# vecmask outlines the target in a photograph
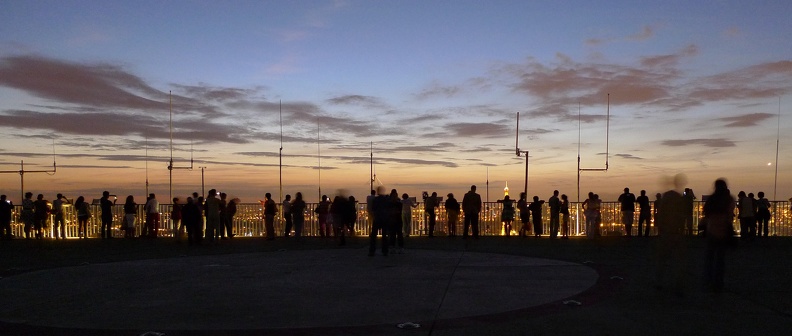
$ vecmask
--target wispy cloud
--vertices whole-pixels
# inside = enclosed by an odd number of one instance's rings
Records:
[[[370,107],[374,107],[381,108],[385,106],[384,102],[380,99],[376,97],[361,95],[351,94],[347,95],[337,96],[326,100],[330,105],[348,105]]]
[[[728,127],[749,127],[756,126],[762,121],[776,117],[775,115],[767,113],[752,113],[738,116],[718,118],[717,120],[727,123],[723,126]]]
[[[678,63],[685,58],[696,57],[699,48],[691,44],[674,54],[641,57],[635,65],[630,65],[588,62],[577,62],[564,55],[559,55],[554,63],[546,64],[530,58],[523,64],[504,65],[494,72],[494,76],[504,76],[516,79],[513,89],[539,100],[539,107],[528,114],[538,117],[552,117],[562,120],[578,119],[573,107],[579,103],[583,106],[604,106],[606,94],[610,94],[610,105],[638,105],[655,107],[670,112],[683,110],[711,102],[731,102],[743,99],[758,99],[778,96],[792,91],[792,61],[786,60],[759,64],[704,77],[693,77]]]
[[[644,26],[640,32],[629,36],[628,35],[627,40],[634,41],[644,41],[649,39],[653,37],[654,35],[654,30],[652,26]]]
[[[710,139],[702,138],[697,139],[675,140],[666,140],[662,141],[662,145],[671,147],[694,146],[701,146],[717,148],[731,147],[735,147],[737,145],[734,141],[723,138],[714,138]]]
[[[426,166],[440,166],[453,168],[458,167],[458,164],[452,161],[433,160],[429,160],[413,158],[399,158],[385,157],[378,155],[373,160],[376,165],[391,164],[421,165]],[[340,156],[334,155],[329,157],[327,157],[333,160],[345,162],[349,164],[369,164],[372,159],[370,156]],[[238,152],[234,154],[255,157],[276,157],[280,154],[273,152]],[[304,158],[316,158],[316,155],[298,154],[290,154],[283,157]],[[377,153],[380,153],[379,148]]]
[[[433,82],[414,96],[417,100],[421,100],[438,97],[443,98],[450,98],[455,96],[461,93],[463,89],[459,86],[447,85],[440,84],[439,82]]]

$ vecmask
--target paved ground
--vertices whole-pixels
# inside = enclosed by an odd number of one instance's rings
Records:
[[[686,284],[683,294],[655,290],[653,276],[654,239],[605,238],[594,241],[574,239],[568,241],[526,238],[485,237],[479,240],[412,237],[407,254],[368,257],[365,239],[355,239],[343,249],[326,239],[305,239],[299,244],[283,240],[236,239],[211,246],[190,247],[167,239],[150,240],[18,241],[0,243],[0,335],[140,335],[150,331],[173,335],[542,335],[705,335],[788,335],[792,330],[792,239],[775,237],[742,245],[728,255],[726,291],[715,295],[702,289],[700,278],[705,242],[693,238],[687,243]],[[409,321],[421,325],[417,329],[399,329],[397,325]]]

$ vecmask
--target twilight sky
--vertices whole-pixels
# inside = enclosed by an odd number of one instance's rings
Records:
[[[726,176],[734,193],[764,191],[773,199],[777,138],[780,144],[777,191],[779,201],[792,197],[792,173],[788,155],[792,139],[792,38],[791,1],[354,1],[0,1],[0,171],[18,171],[23,159],[26,171],[51,169],[54,146],[57,174],[25,173],[25,189],[53,199],[55,193],[98,199],[102,190],[143,199],[146,178],[161,201],[168,198],[169,95],[172,91],[174,167],[188,167],[192,148],[194,170],[174,169],[173,194],[180,197],[201,188],[201,167],[205,167],[206,189],[217,188],[250,203],[270,192],[279,197],[280,105],[282,101],[283,193],[303,192],[309,202],[343,187],[360,199],[368,193],[372,142],[377,183],[418,197],[423,190],[460,196],[474,183],[486,200],[488,178],[490,202],[500,198],[507,180],[513,195],[523,188],[525,158],[514,156],[516,113],[520,111],[520,148],[530,151],[529,195],[547,199],[555,188],[576,200],[578,143],[582,168],[604,168],[606,147],[609,151],[609,171],[582,173],[581,200],[589,190],[613,201],[624,187],[655,193],[667,189],[661,178],[684,171],[697,195],[709,193],[714,179]],[[0,173],[0,191],[18,202],[20,191],[19,173]],[[606,115],[610,93],[610,142],[606,145]]]

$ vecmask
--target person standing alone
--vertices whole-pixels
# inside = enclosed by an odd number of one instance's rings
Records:
[[[629,192],[629,188],[624,188],[624,193],[619,196],[618,200],[621,204],[622,222],[625,228],[627,238],[632,236],[632,227],[634,220],[635,205],[636,199],[635,195]]]
[[[110,195],[109,191],[104,191],[102,196],[100,200],[101,218],[102,225],[101,228],[101,239],[108,239],[112,238],[112,228],[113,216],[112,209],[116,201],[110,201],[109,199]]]
[[[472,229],[472,235],[474,239],[478,239],[479,235],[479,215],[482,209],[482,203],[480,195],[476,193],[476,186],[472,184],[470,191],[465,194],[463,198],[462,206],[464,213],[464,221],[463,238],[467,239],[469,227]]]

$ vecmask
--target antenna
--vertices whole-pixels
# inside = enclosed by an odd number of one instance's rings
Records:
[[[57,172],[57,168],[55,158],[55,154],[54,137],[53,140],[53,165],[52,170],[24,170],[24,162],[22,159],[20,162],[20,170],[14,170],[0,171],[0,174],[7,173],[18,173],[20,176],[20,203],[24,198],[24,174],[29,173],[45,173],[49,175],[53,175]]]
[[[488,168],[490,167],[486,167],[486,200],[488,204],[489,202],[489,179]]]
[[[279,100],[279,110],[280,132],[280,136],[279,159],[279,200],[283,200],[283,194],[282,173],[282,163],[283,141],[283,131],[282,108],[282,102],[283,101]],[[281,223],[285,219],[281,216]]]
[[[190,166],[182,166],[178,167],[173,165],[173,129],[172,106],[172,93],[173,92],[169,91],[169,113],[170,119],[169,123],[170,133],[170,157],[168,166],[169,174],[169,200],[173,200],[172,189],[172,177],[173,169],[183,169],[192,170],[194,161],[193,156],[192,139],[191,142],[191,153]]]
[[[516,154],[519,158],[524,152],[526,159],[525,172],[524,187],[524,191],[527,197],[528,193],[527,192],[528,187],[529,167],[529,150],[522,151],[519,147],[519,119],[521,113],[517,112],[517,121],[516,140],[515,144],[516,148]]]
[[[317,116],[317,149],[318,171],[318,186],[319,200],[321,201],[322,197],[321,188],[321,152],[320,143],[321,145],[320,138],[320,128],[319,119]]]
[[[780,128],[781,106],[781,98],[779,95],[778,100],[778,108],[777,131],[776,151],[775,164],[775,168],[774,187],[774,191],[773,200],[776,201],[777,199],[777,189],[778,167],[779,152],[780,136]]]
[[[149,191],[148,168],[148,140],[146,135],[145,142],[145,183],[146,192],[145,194],[147,198]]]
[[[580,150],[581,138],[580,134],[581,132],[581,125],[580,102],[579,103],[579,116],[578,120],[579,128],[578,147],[577,178],[577,203],[576,207],[580,205],[580,182],[581,172],[586,171],[596,171],[607,172],[609,168],[609,120],[610,116],[609,109],[609,92],[607,95],[607,103],[606,126],[606,155],[605,168],[581,168]],[[576,211],[577,215],[578,230],[579,232],[579,217],[580,211]]]

